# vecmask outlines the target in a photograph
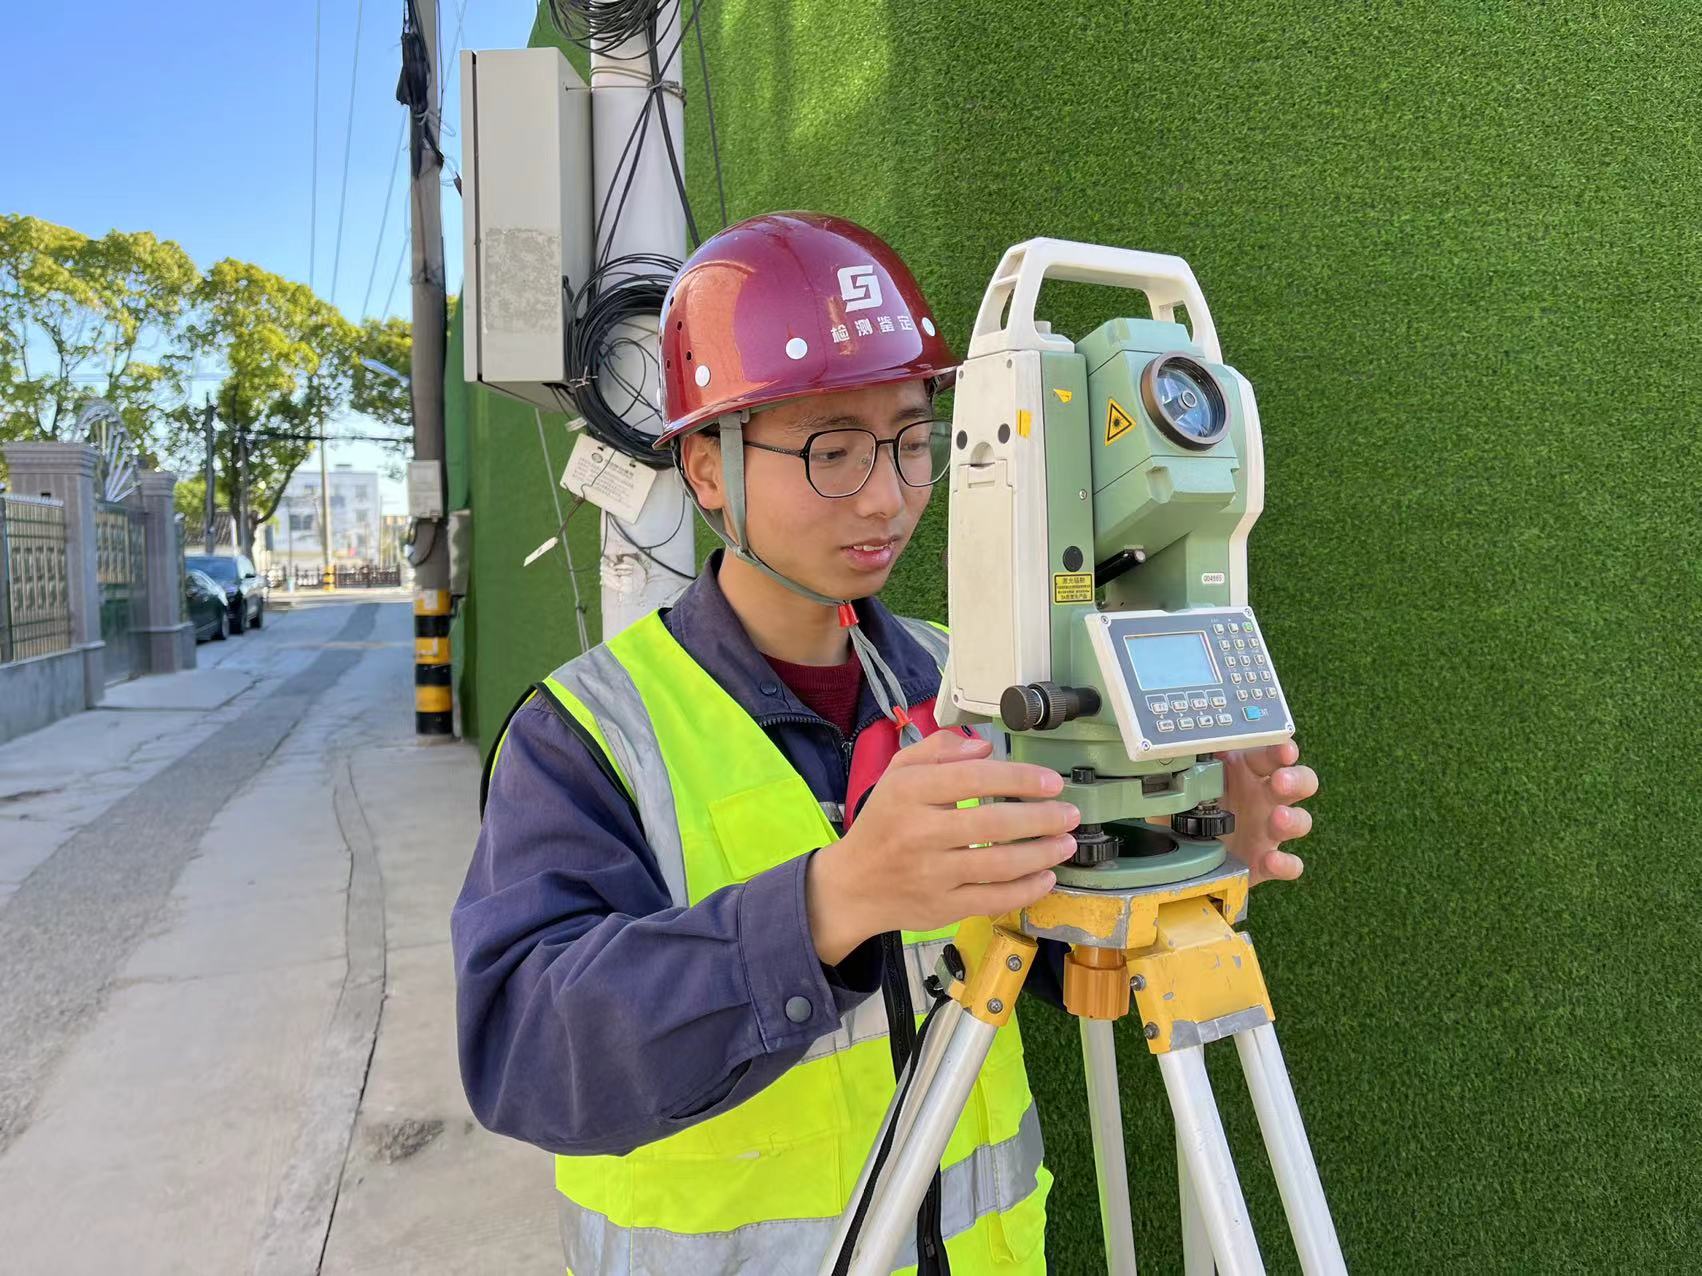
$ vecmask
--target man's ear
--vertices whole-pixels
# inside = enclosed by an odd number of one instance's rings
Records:
[[[726,503],[721,464],[720,441],[717,436],[699,432],[685,436],[680,440],[682,473],[694,492],[699,506],[706,511],[721,511]]]

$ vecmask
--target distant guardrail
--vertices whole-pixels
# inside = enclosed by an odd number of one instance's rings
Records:
[[[333,588],[399,587],[402,583],[400,566],[338,566],[333,569]],[[294,568],[294,588],[298,590],[323,588],[325,583],[321,567],[299,567]],[[273,565],[266,573],[268,583],[271,588],[283,588],[290,580],[290,569]]]

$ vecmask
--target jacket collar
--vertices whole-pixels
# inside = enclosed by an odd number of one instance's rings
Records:
[[[760,726],[783,719],[821,719],[793,695],[755,646],[718,584],[718,572],[724,551],[718,548],[672,607],[662,613],[663,622],[676,641]],[[933,698],[939,690],[940,674],[929,654],[879,600],[870,598],[855,603],[862,629],[898,678],[907,703],[914,704]],[[865,680],[860,696],[857,727],[859,731],[882,715]]]

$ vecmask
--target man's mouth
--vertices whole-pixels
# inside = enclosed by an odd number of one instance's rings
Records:
[[[842,551],[853,567],[863,570],[880,570],[890,566],[896,555],[896,550],[900,537],[885,537],[870,539],[845,546]]]

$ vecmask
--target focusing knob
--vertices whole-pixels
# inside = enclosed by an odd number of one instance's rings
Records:
[[[1171,829],[1176,835],[1196,840],[1209,840],[1222,838],[1234,830],[1235,824],[1233,813],[1223,809],[1215,802],[1204,802],[1192,810],[1174,814],[1171,819]]]
[[[1098,712],[1101,702],[1097,690],[1092,687],[1069,688],[1047,680],[1035,683],[1008,687],[1001,697],[1000,716],[1006,728],[1012,731],[1051,730],[1070,720]]]

